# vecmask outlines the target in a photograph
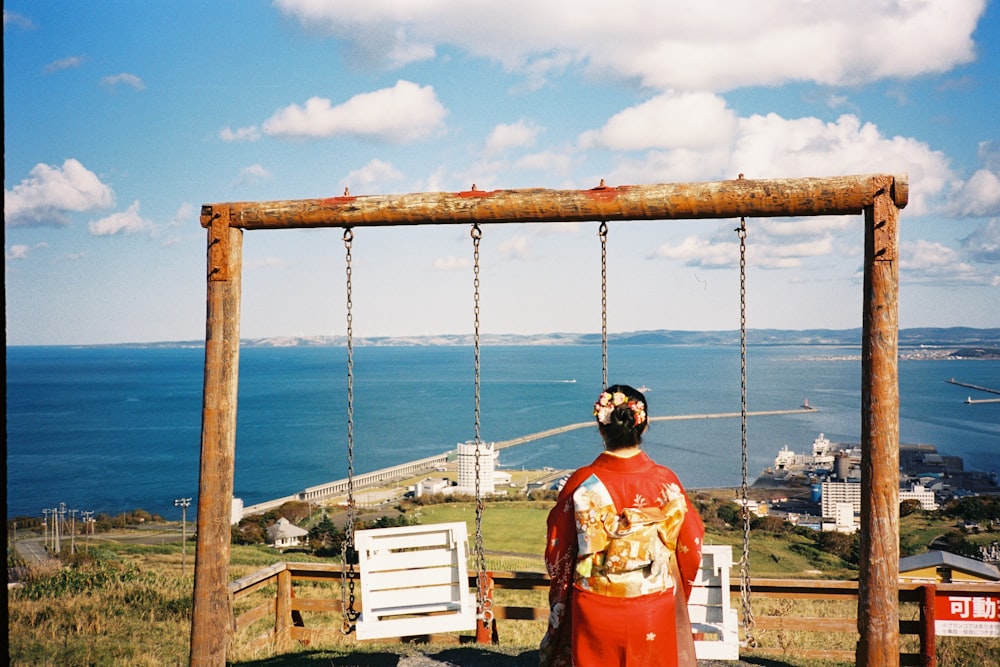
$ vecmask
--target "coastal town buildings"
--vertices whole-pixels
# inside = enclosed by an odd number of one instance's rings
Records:
[[[800,523],[821,529],[847,532],[855,530],[861,507],[861,491],[860,476],[861,450],[859,445],[834,443],[821,432],[808,453],[796,453],[786,445],[779,450],[774,460],[774,467],[764,471],[755,484],[761,487],[788,488],[807,485],[812,490],[809,501],[801,501],[788,508],[776,507],[779,515],[784,509]],[[995,474],[965,471],[962,458],[940,454],[932,444],[900,444],[899,501],[916,500],[923,511],[934,511],[951,498],[967,493],[987,493],[1000,494],[1000,485]]]

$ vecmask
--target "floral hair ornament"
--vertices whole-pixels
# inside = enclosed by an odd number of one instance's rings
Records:
[[[632,399],[622,392],[603,392],[594,406],[594,414],[600,424],[606,425],[610,424],[612,415],[617,408],[624,406],[630,409],[633,415],[634,425],[638,426],[646,421],[645,405],[643,401]]]

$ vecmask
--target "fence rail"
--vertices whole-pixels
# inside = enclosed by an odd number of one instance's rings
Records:
[[[307,642],[341,635],[340,617],[343,609],[340,590],[343,580],[341,566],[336,564],[283,562],[269,566],[232,582],[228,587],[234,637],[267,620],[267,629],[246,640],[242,647],[251,650],[271,648],[278,653],[287,652],[292,641]],[[919,637],[919,653],[900,653],[900,665],[935,666],[934,598],[938,596],[996,597],[1000,592],[1000,584],[961,583],[939,584],[899,583],[899,602],[919,605],[919,619],[899,620],[900,636]],[[755,579],[750,582],[754,599],[788,600],[857,601],[859,582],[839,580]],[[754,629],[760,631],[845,634],[858,641],[857,617],[805,617],[798,615],[754,615]],[[547,608],[493,604],[494,625],[473,638],[450,635],[433,635],[425,637],[431,642],[495,641],[502,630],[497,621],[545,621],[550,613]],[[493,590],[548,590],[549,576],[537,572],[494,571],[490,573]],[[853,661],[856,654],[851,650],[795,648],[796,656],[830,660]],[[338,594],[332,599],[295,596],[295,585],[309,582],[332,585]],[[337,617],[311,627],[305,627],[303,612]],[[780,655],[790,651],[787,647],[753,648],[757,655]],[[730,584],[730,595],[738,599],[740,593],[739,582]],[[264,600],[251,600],[252,594],[261,592],[269,594]],[[469,573],[470,588],[476,586],[477,574]],[[357,573],[347,572],[347,581],[357,579]],[[266,589],[275,586],[273,597]]]

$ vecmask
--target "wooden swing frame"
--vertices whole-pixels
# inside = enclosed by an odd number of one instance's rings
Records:
[[[862,307],[861,462],[861,502],[857,665],[899,666],[898,559],[898,515],[899,411],[898,370],[899,212],[908,202],[908,176],[877,174],[822,178],[738,180],[698,183],[600,187],[589,190],[509,190],[406,194],[281,201],[207,204],[201,208],[201,225],[207,229],[207,303],[202,425],[190,666],[224,667],[231,638],[231,610],[227,591],[230,555],[230,522],[233,494],[240,331],[243,231],[256,229],[337,228],[441,224],[579,222],[584,221],[714,219],[864,214],[864,274]]]

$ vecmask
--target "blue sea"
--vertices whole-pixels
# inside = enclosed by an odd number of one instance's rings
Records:
[[[199,347],[9,347],[6,352],[7,390],[7,516],[37,516],[61,503],[81,511],[114,514],[138,508],[179,520],[175,499],[190,496],[197,503],[204,351]],[[251,505],[346,476],[346,351],[342,348],[249,348],[241,350],[235,482],[235,495]],[[355,348],[355,472],[360,473],[444,452],[475,435],[473,350],[469,347],[364,347]],[[748,355],[748,410],[757,411],[793,409],[807,400],[817,410],[788,416],[750,417],[748,430],[750,479],[768,467],[782,445],[805,452],[820,432],[836,442],[859,442],[861,368],[858,348],[777,346],[751,346]],[[591,408],[601,385],[601,347],[575,346],[490,346],[482,348],[481,435],[484,440],[503,440],[592,419]],[[966,397],[977,392],[946,383],[949,378],[996,389],[1000,383],[1000,360],[900,360],[900,441],[935,445],[941,453],[963,457],[967,469],[1000,471],[1000,403],[964,404]],[[612,346],[609,352],[610,381],[648,387],[649,411],[653,416],[740,412],[740,360],[737,346]],[[738,486],[741,480],[741,435],[739,418],[655,422],[644,443],[653,458],[673,467],[688,488]],[[601,450],[597,432],[584,429],[502,450],[500,464],[508,468],[573,468],[590,461]]]

